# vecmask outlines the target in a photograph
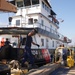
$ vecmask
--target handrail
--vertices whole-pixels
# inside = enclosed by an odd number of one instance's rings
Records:
[[[49,32],[53,34],[58,36],[59,38],[58,37],[59,40],[64,42],[71,43],[71,39],[67,38],[67,37],[61,34],[57,31],[47,26],[40,24],[42,23],[38,23],[30,24],[30,25],[27,23],[23,24],[21,26],[17,26],[14,24],[13,24],[15,28],[16,27],[29,28],[33,28],[33,24],[34,26],[34,28],[40,28]],[[9,26],[8,24],[8,27],[14,27],[12,25]],[[64,37],[66,37],[66,39],[67,41],[64,40]]]

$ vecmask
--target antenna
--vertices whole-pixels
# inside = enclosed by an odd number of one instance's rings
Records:
[[[64,23],[64,20],[60,18],[58,18],[58,21],[62,23],[63,21]]]

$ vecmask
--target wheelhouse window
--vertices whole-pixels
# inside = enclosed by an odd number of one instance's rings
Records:
[[[44,2],[42,2],[42,6],[44,9]]]
[[[29,18],[31,19],[28,19],[28,24],[33,24],[33,18]]]
[[[39,0],[32,0],[32,5],[39,4]]]
[[[46,5],[42,0],[42,6],[46,11],[50,13],[50,7],[49,9],[48,5]]]
[[[20,20],[16,20],[16,26],[19,26],[20,24]]]
[[[24,0],[24,4],[25,6],[29,6],[39,4],[39,0]]]
[[[23,0],[17,0],[17,7],[23,7]]]
[[[31,6],[31,0],[24,0],[25,7],[26,6]]]

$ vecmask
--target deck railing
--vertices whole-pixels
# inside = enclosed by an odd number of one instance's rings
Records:
[[[49,32],[55,35],[57,35],[59,40],[64,42],[71,43],[71,39],[70,39],[65,36],[61,34],[57,31],[45,25],[43,25],[40,23],[28,24],[29,23],[24,23],[20,25],[18,25],[16,26],[15,24],[11,25],[5,25],[5,27],[16,27],[29,28],[39,28]]]

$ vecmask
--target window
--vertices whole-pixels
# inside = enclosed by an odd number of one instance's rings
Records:
[[[29,18],[31,19],[28,19],[28,24],[33,24],[33,18]]]
[[[17,7],[23,7],[23,1],[17,1]]]
[[[45,3],[45,10],[47,10],[47,7]]]
[[[50,25],[50,31],[52,34],[52,25]]]
[[[16,26],[19,26],[20,24],[20,20],[16,20]]]
[[[42,46],[44,46],[44,39],[41,39]]]
[[[50,9],[48,7],[48,11],[50,14]]]
[[[46,39],[46,42],[48,42],[48,39]]]
[[[41,21],[41,25],[44,25],[44,21],[42,19]]]
[[[32,5],[39,4],[39,0],[32,0]]]
[[[42,6],[46,11],[50,13],[50,10],[48,6],[43,2],[42,1]]]
[[[27,6],[31,6],[31,0],[24,0],[24,5]]]
[[[48,48],[48,39],[46,39],[46,48]]]
[[[42,6],[44,9],[44,2],[42,2]]]
[[[9,25],[11,25],[12,17],[9,17]]]
[[[55,27],[55,34],[57,34],[57,29]]]
[[[49,13],[49,8],[47,6],[47,10]]]
[[[24,0],[24,5],[27,6],[31,6],[31,4],[34,5],[39,4],[39,0]]]
[[[39,20],[36,19],[34,19],[34,23],[35,23]]]
[[[52,41],[52,47],[54,47],[54,41]]]

